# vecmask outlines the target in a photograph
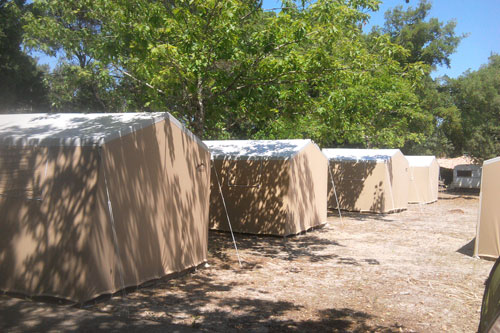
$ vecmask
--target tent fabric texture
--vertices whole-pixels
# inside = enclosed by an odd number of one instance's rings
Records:
[[[330,170],[328,184],[328,207],[338,208],[332,185],[331,176],[336,188],[340,210],[379,213],[391,213],[407,209],[408,203],[409,173],[409,163],[399,149],[350,149],[336,148],[334,149],[323,149],[323,153],[328,157]]]
[[[500,206],[498,200],[500,193],[500,157],[484,161],[482,171],[482,175],[480,197],[480,206],[476,234],[474,252],[474,256],[486,258],[495,259],[500,256]]]
[[[483,295],[478,332],[481,333],[489,333],[500,332],[500,258],[498,258],[492,268],[489,276],[485,284],[485,290]]]
[[[438,200],[439,176],[439,166],[435,157],[433,156],[411,156],[405,155],[409,163],[409,173],[410,179],[408,199],[408,203],[431,203]]]
[[[0,116],[0,251],[0,290],[36,296],[50,296],[81,302],[195,266],[206,261],[207,253],[210,170],[210,153],[205,145],[168,113],[128,113],[123,114],[25,114]]]
[[[453,180],[451,184],[450,183],[450,188],[469,189],[480,189],[481,185],[481,175],[482,171],[480,165],[468,164],[462,164],[454,167],[453,172]]]
[[[212,163],[210,213],[210,228],[229,232],[228,215],[234,232],[260,234],[284,236],[298,233],[327,222],[327,185],[325,181],[327,174],[327,160],[317,145],[310,140],[226,140],[224,141],[204,141],[211,151]],[[227,216],[219,187],[219,183],[227,208]]]

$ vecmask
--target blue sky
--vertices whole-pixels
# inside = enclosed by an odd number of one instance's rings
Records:
[[[488,58],[492,52],[500,54],[500,0],[433,0],[430,17],[436,17],[442,22],[446,22],[454,19],[457,23],[455,30],[458,36],[467,32],[469,36],[462,40],[455,53],[451,57],[451,61],[450,68],[442,67],[437,69],[432,75],[434,77],[444,75],[456,78],[468,69],[476,70],[482,65],[488,63]],[[403,0],[387,0],[382,3],[378,12],[372,13],[368,28],[373,25],[383,25],[384,21],[384,14],[387,10],[399,5],[403,5],[404,10],[410,6],[415,7],[419,4],[417,0],[410,0],[409,5]]]
[[[457,25],[455,30],[457,34],[469,33],[468,37],[462,40],[455,54],[451,55],[451,68],[442,67],[438,68],[432,75],[434,77],[445,75],[455,78],[468,69],[476,70],[482,65],[487,63],[489,57],[492,53],[496,53],[500,54],[500,0],[434,0],[430,17],[437,17],[440,21],[445,22],[456,19]],[[368,32],[373,25],[383,25],[384,21],[384,14],[387,10],[401,4],[405,10],[409,6],[415,7],[419,4],[417,0],[410,0],[410,4],[406,4],[405,0],[385,0],[380,6],[380,11],[371,14],[371,19],[365,28]],[[272,0],[264,0],[264,8],[275,8],[280,7],[280,1]],[[55,64],[55,60],[39,54],[34,55],[39,57],[41,63],[49,63],[52,68]]]
[[[437,68],[432,74],[433,77],[445,75],[456,78],[468,69],[476,70],[482,65],[488,63],[488,58],[492,52],[500,54],[500,0],[433,0],[430,17],[436,17],[442,22],[446,22],[454,19],[457,23],[455,31],[457,35],[468,33],[468,37],[462,40],[455,54],[451,55],[451,61],[450,68],[444,67]],[[372,13],[370,21],[365,28],[365,31],[369,31],[373,25],[383,25],[384,21],[384,14],[387,10],[400,5],[406,10],[409,6],[416,7],[420,1],[416,0],[410,0],[408,5],[405,0],[385,0],[382,3],[378,12]],[[279,7],[280,2],[273,0],[264,0],[264,8],[272,8]]]

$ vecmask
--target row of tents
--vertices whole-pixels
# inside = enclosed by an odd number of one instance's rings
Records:
[[[321,151],[311,140],[247,141],[201,141],[168,113],[126,113],[122,114],[33,114],[0,116],[0,290],[33,295],[58,297],[80,302],[196,266],[207,260],[208,228],[228,230],[230,221],[234,231],[249,233],[284,235],[295,234],[327,222],[327,206],[350,210],[386,213],[405,209],[409,201],[425,203],[437,200],[438,165],[433,157],[406,157],[398,150],[352,150],[330,149]]]

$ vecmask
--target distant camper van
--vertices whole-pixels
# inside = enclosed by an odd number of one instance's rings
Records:
[[[480,189],[481,181],[481,168],[479,165],[467,164],[459,165],[454,167],[453,174],[453,180],[449,188],[479,189]]]

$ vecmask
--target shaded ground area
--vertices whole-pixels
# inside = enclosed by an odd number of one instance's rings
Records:
[[[0,296],[0,331],[5,332],[116,332],[140,332],[144,331],[151,332],[196,332],[192,329],[187,330],[184,326],[172,325],[153,321],[141,320],[137,320],[130,317],[85,310],[67,306],[38,302],[5,296]]]
[[[154,331],[160,326],[169,331],[217,331],[290,332],[315,331],[346,332],[443,332],[471,332],[477,329],[480,306],[485,280],[494,262],[471,258],[479,198],[475,194],[440,193],[440,201],[429,205],[411,205],[408,211],[386,215],[344,213],[342,222],[333,211],[325,227],[298,236],[286,238],[264,237],[237,234],[236,238],[243,265],[240,269],[230,235],[226,233],[210,232],[208,266],[181,277],[165,281],[158,281],[146,287],[100,300],[80,308],[43,303],[29,302],[19,305],[20,318],[31,318],[36,321],[48,317],[42,313],[47,310],[52,321],[45,326],[34,326],[54,328],[69,320],[77,323],[71,327],[85,331],[85,321],[77,318],[91,318],[89,322],[119,329]],[[0,300],[0,321],[8,302],[21,301],[3,296]],[[0,329],[19,328],[15,323],[5,325],[5,314]]]

